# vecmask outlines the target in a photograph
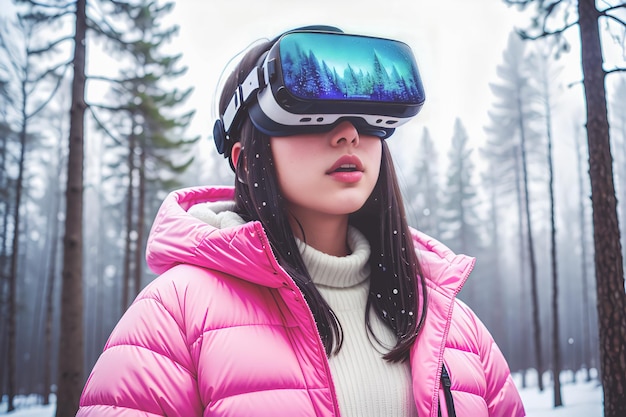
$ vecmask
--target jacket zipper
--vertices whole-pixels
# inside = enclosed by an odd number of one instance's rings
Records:
[[[332,399],[333,410],[336,417],[340,417],[340,413],[337,394],[331,372],[328,358],[325,353],[325,349],[312,312],[307,303],[301,291],[291,277],[280,265],[272,250],[267,236],[260,222],[256,222],[255,231],[261,242],[263,249],[274,269],[274,275],[282,275],[282,285],[292,290],[296,296],[297,302],[302,305],[308,318],[308,323],[316,336],[316,343],[324,364],[325,372],[328,381],[329,389]],[[287,306],[291,304],[287,300],[287,298],[278,293],[277,294]]]
[[[451,380],[445,364],[442,364],[442,368],[441,381],[443,387],[446,404],[447,411],[448,413],[448,417],[456,417],[456,414],[454,406],[453,398],[451,390]],[[438,412],[439,417],[442,417],[441,410],[441,403],[439,409],[439,414]]]

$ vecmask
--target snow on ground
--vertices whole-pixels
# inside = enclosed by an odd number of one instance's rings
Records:
[[[552,382],[549,373],[544,374],[544,389],[542,393],[538,391],[536,374],[527,376],[529,388],[519,389],[528,417],[600,417],[604,415],[602,406],[603,398],[602,388],[597,378],[597,372],[593,369],[591,373],[593,379],[589,382],[585,382],[585,374],[578,370],[575,381],[571,372],[562,372],[561,377],[561,394],[563,407],[553,408],[554,394]],[[514,374],[514,379],[518,388],[521,387],[521,374]]]
[[[577,375],[576,382],[573,382],[573,374],[564,372],[561,378],[563,407],[553,409],[553,392],[549,376],[544,376],[545,386],[544,391],[540,393],[537,388],[536,380],[530,374],[527,378],[529,387],[520,391],[527,413],[527,417],[603,417],[602,398],[602,390],[598,380],[594,379],[590,382],[585,382],[584,376],[580,371]],[[15,417],[54,417],[55,410],[54,405],[44,406],[38,405],[36,396],[15,398],[17,409],[10,414],[6,413],[7,403],[5,397],[0,405],[0,414]],[[521,387],[521,377],[518,373],[513,376],[517,385]]]

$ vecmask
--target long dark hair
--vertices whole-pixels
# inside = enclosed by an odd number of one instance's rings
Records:
[[[371,246],[370,265],[370,292],[365,313],[365,320],[368,331],[378,343],[382,345],[379,338],[374,334],[369,320],[371,308],[395,332],[397,343],[383,357],[390,361],[401,361],[407,359],[411,348],[425,320],[427,298],[425,281],[405,216],[404,206],[391,156],[386,142],[382,139],[382,157],[380,174],[374,190],[362,208],[350,216],[349,223],[364,234]],[[343,335],[339,321],[313,283],[298,249],[288,218],[287,206],[279,188],[270,145],[270,138],[255,128],[249,118],[245,118],[229,139],[242,142],[242,150],[235,169],[237,178],[235,182],[236,210],[247,221],[260,221],[265,229],[277,260],[301,290],[312,312],[328,357],[341,349]],[[219,110],[221,116],[238,84],[242,82],[264,53],[273,45],[269,41],[248,51],[226,82],[220,98]]]

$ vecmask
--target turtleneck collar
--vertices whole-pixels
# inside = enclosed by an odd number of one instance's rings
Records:
[[[349,227],[347,235],[347,243],[352,253],[344,257],[332,256],[317,250],[303,242],[297,239],[296,240],[299,250],[313,282],[317,285],[339,288],[348,288],[359,284],[363,282],[369,277],[370,271],[368,262],[370,254],[370,247],[369,243],[363,234],[354,227]]]
[[[351,253],[344,257],[332,256],[317,250],[296,238],[299,251],[313,281],[317,285],[336,288],[348,288],[362,283],[370,276],[370,270],[368,262],[371,250],[369,243],[363,234],[356,228],[349,226],[347,236],[347,243]],[[221,229],[240,225],[246,222],[234,211],[234,202],[210,202],[193,205],[188,211],[193,216],[209,224]]]

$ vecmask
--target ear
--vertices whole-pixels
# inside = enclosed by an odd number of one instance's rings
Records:
[[[231,160],[234,167],[237,167],[238,160],[241,152],[242,147],[241,142],[235,142],[232,147],[231,154]]]

